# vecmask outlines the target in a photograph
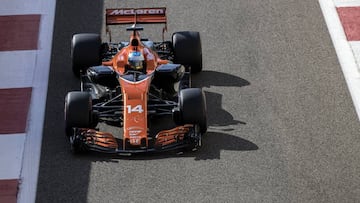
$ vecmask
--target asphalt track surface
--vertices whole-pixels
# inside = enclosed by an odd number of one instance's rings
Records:
[[[318,2],[313,0],[296,1],[282,0],[273,1],[253,0],[241,1],[233,0],[171,1],[153,0],[143,1],[63,0],[57,2],[52,58],[37,195],[37,202],[357,202],[360,198],[360,152],[359,123],[320,9]],[[124,157],[105,156],[94,154],[79,156],[70,155],[68,143],[63,133],[63,105],[65,94],[69,91],[79,89],[79,82],[72,74],[70,64],[70,40],[73,33],[86,32],[104,33],[103,20],[103,9],[110,7],[148,7],[165,5],[168,9],[168,31],[195,30],[201,33],[203,49],[204,71],[194,77],[194,84],[206,91],[210,129],[203,139],[203,148],[196,152],[180,154],[170,153]],[[142,35],[161,37],[160,29],[145,29]],[[122,39],[128,39],[125,32]]]

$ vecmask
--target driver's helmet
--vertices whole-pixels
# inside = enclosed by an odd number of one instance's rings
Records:
[[[137,51],[133,51],[135,52],[131,52],[128,56],[128,63],[131,69],[136,70],[142,70],[143,68],[144,57],[142,53]]]

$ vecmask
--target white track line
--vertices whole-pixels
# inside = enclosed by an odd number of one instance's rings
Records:
[[[13,15],[32,14],[40,14],[42,11],[40,6],[37,6],[42,4],[42,1],[48,1],[46,0],[1,0],[1,4],[0,11],[1,15]],[[53,0],[49,0],[51,1]]]
[[[358,0],[333,0],[334,3],[336,7],[349,7],[360,6],[360,1]]]
[[[33,0],[32,3],[37,3],[40,10],[41,17],[38,47],[35,67],[32,80],[32,95],[27,127],[28,126],[24,149],[22,169],[21,174],[21,182],[19,190],[17,203],[30,203],[35,202],[38,177],[40,159],[43,128],[44,119],[47,93],[48,78],[50,67],[52,40],[55,12],[56,0]]]
[[[33,77],[33,71],[35,68],[37,50],[31,50],[27,51],[6,51],[1,52],[0,56],[0,60],[2,67],[2,72],[0,75],[0,88],[11,88],[28,87],[32,87]]]
[[[0,159],[0,163],[3,163],[0,167],[0,178],[1,180],[8,179],[19,179],[20,170],[21,170],[23,151],[24,149],[25,133],[22,133],[18,134],[12,134],[0,135],[0,152],[1,154]]]
[[[342,25],[338,16],[334,2],[330,0],[319,0],[320,5],[333,42],[339,61],[353,101],[359,120],[360,118],[360,76],[356,62],[351,48],[349,43],[346,38]]]
[[[358,70],[360,71],[360,65],[359,67],[360,61],[360,41],[350,41],[349,44],[350,42],[350,46],[351,48],[356,62]]]

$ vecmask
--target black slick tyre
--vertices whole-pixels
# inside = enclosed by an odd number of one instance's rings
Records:
[[[200,131],[201,133],[205,133],[207,130],[207,116],[206,103],[205,96],[203,92],[200,88],[187,88],[189,89],[184,89],[180,91],[179,100],[179,107],[180,111],[181,121],[184,124],[195,124],[199,125]]]
[[[77,34],[73,35],[71,42],[71,49],[72,69],[75,76],[79,77],[81,71],[85,72],[88,67],[100,65],[101,63],[101,39],[99,34],[91,33],[80,33],[82,34]]]
[[[92,104],[91,95],[87,92],[83,92],[73,91],[75,92],[70,92],[66,95],[65,100],[65,108],[64,112],[65,122],[65,128],[67,136],[69,136],[73,135],[73,130],[71,130],[75,127],[80,128],[87,128],[91,127],[92,123],[91,119],[92,115]]]
[[[174,55],[174,63],[180,64],[191,67],[191,72],[193,73],[197,73],[202,71],[202,54],[201,41],[199,32],[189,31],[184,31],[180,32],[175,32],[172,36],[172,40]]]

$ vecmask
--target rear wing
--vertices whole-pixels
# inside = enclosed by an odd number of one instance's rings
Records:
[[[106,9],[106,25],[107,29],[106,29],[109,34],[110,38],[110,42],[111,40],[111,35],[110,31],[108,27],[109,25],[128,24],[135,24],[139,23],[148,24],[164,24],[164,29],[163,27],[162,36],[164,42],[164,34],[167,30],[167,26],[166,9],[165,7],[157,7],[155,8],[126,8],[110,9]]]
[[[158,8],[128,8],[110,9],[106,9],[106,25],[123,24],[149,23],[162,23],[166,24],[167,23],[166,14],[166,8],[164,7],[160,7]]]

